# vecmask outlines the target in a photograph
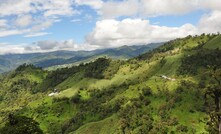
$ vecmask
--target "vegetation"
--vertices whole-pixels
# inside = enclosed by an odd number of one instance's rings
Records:
[[[138,46],[124,46],[117,48],[104,49],[91,51],[59,51],[43,53],[20,54],[14,54],[0,55],[0,73],[7,72],[12,70],[25,63],[32,64],[39,67],[47,68],[55,70],[55,69],[63,67],[69,67],[71,66],[80,64],[82,62],[89,62],[100,57],[106,56],[113,59],[128,59],[137,56],[155,48],[163,44],[161,43],[155,43],[146,45]]]
[[[31,65],[24,64],[15,70],[5,74],[0,77],[0,133],[4,134],[30,133],[69,134],[107,134],[111,133],[122,134],[144,134],[148,133],[152,134],[161,133],[211,133],[213,134],[220,133],[221,121],[221,110],[220,106],[221,94],[221,50],[214,44],[220,41],[220,35],[209,35],[203,34],[199,36],[188,36],[185,38],[172,40],[157,48],[151,51],[128,60],[115,60],[105,57],[101,57],[89,62],[80,64],[76,66],[65,67],[50,71]],[[7,113],[14,113],[9,115]]]
[[[3,128],[0,129],[0,133],[3,134],[43,134],[43,132],[39,127],[37,122],[30,118],[19,116],[15,116],[11,114],[9,114],[8,119],[8,121]]]

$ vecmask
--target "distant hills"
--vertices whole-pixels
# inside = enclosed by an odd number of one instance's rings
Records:
[[[87,62],[97,58],[100,57],[104,56],[115,59],[128,59],[142,54],[160,46],[163,43],[152,43],[152,44],[132,46],[123,46],[118,48],[102,49],[95,50],[91,51],[58,51],[43,53],[39,53],[19,54],[12,54],[0,55],[0,73],[6,72],[14,69],[20,65],[26,63],[30,64],[34,64],[36,66],[46,68],[59,65],[74,64],[78,64],[82,62]]]

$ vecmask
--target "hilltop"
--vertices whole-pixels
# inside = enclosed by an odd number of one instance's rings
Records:
[[[199,36],[189,36],[167,42],[160,46],[148,52],[132,58],[128,60],[114,60],[110,58],[104,57],[97,58],[90,62],[82,63],[76,66],[61,68],[51,71],[30,65],[25,64],[10,72],[1,77],[0,92],[0,118],[1,126],[0,133],[7,133],[9,127],[24,128],[21,123],[10,124],[11,118],[7,118],[9,112],[13,115],[15,120],[19,118],[30,121],[37,122],[32,127],[42,133],[57,134],[104,134],[117,133],[121,134],[166,133],[218,133],[218,129],[220,113],[220,107],[219,109],[221,94],[221,52],[219,43],[220,35],[207,35],[203,34]],[[125,53],[130,52],[132,48],[126,48]],[[118,55],[116,51],[109,51],[111,54]],[[135,50],[141,52],[141,48]],[[55,94],[49,96],[52,92]]]

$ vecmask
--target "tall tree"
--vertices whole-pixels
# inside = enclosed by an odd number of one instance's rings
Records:
[[[213,132],[211,133],[218,132],[220,134],[221,134],[221,101],[220,103],[221,97],[221,69],[217,69],[216,67],[213,67],[213,71],[212,69],[211,74],[213,80],[206,88],[205,95],[205,99],[207,106],[210,106],[208,110],[209,116],[210,116],[210,120],[208,124],[209,124],[210,128],[210,130],[209,131]],[[213,102],[209,102],[209,97],[212,101]]]

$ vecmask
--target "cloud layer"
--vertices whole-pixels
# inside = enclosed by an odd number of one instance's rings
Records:
[[[70,16],[77,13],[77,12],[73,7],[73,1],[71,0],[18,0],[16,1],[12,0],[0,0],[0,18],[6,18],[2,20],[0,20],[0,37],[8,36],[12,35],[21,34],[34,34],[34,33],[43,31],[54,24],[59,17],[60,16]],[[5,23],[9,24],[11,25],[5,25],[7,24]]]
[[[104,18],[117,18],[122,16],[126,16],[128,17],[132,16],[143,17],[152,17],[156,16],[175,15],[181,15],[192,12],[192,11],[201,10],[221,10],[221,1],[219,0],[125,0],[121,1],[108,1],[104,3],[98,11],[102,16]]]
[[[16,35],[21,35],[26,38],[31,38],[39,36],[51,35],[55,34],[47,30],[47,29],[63,19],[63,17],[68,17],[76,15],[87,16],[93,17],[86,12],[84,15],[85,6],[98,13],[94,17],[98,18],[95,26],[92,31],[87,34],[81,36],[86,36],[84,43],[75,43],[73,39],[61,41],[48,40],[38,41],[31,44],[26,44],[12,45],[5,43],[0,43],[0,54],[14,52],[18,53],[37,52],[43,52],[59,50],[90,50],[98,48],[119,47],[117,46],[128,45],[145,44],[153,42],[159,42],[166,41],[177,38],[184,37],[188,35],[192,35],[204,33],[216,33],[221,31],[221,0],[143,0],[95,0],[16,0],[18,1],[10,0],[0,0],[0,38]],[[177,27],[171,27],[150,23],[150,19],[153,17],[166,16],[181,16],[185,14],[190,14],[196,11],[200,11],[204,12],[197,24],[195,25],[187,23]],[[82,23],[82,18],[73,19],[69,20],[76,23]]]

